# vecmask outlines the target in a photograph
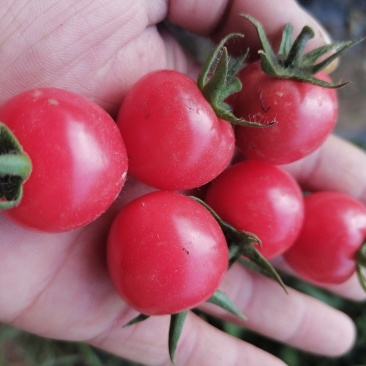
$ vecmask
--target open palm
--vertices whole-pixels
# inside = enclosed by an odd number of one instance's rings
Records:
[[[219,32],[242,31],[248,34],[248,44],[255,46],[253,31],[235,17],[238,12],[249,12],[266,24],[270,34],[276,34],[285,22],[295,21],[298,29],[308,22],[317,27],[315,22],[290,0],[283,0],[284,9],[271,21],[267,18],[277,10],[266,1],[257,1],[254,9],[250,8],[251,1],[170,1],[118,0],[42,1],[4,0],[0,10],[0,102],[25,89],[44,86],[54,86],[72,90],[91,98],[114,115],[128,90],[139,77],[154,69],[169,68],[193,75],[197,72],[195,62],[187,57],[174,39],[157,24],[167,19],[190,30],[209,36],[217,36]],[[105,242],[110,222],[116,209],[132,198],[149,190],[146,186],[129,180],[116,204],[98,220],[85,228],[62,234],[47,234],[32,232],[18,227],[0,215],[0,321],[44,336],[70,340],[85,341],[121,356],[147,364],[156,365],[170,364],[166,343],[169,317],[154,317],[136,326],[124,329],[120,326],[136,315],[116,294],[109,280],[104,259]],[[354,327],[347,317],[315,300],[293,291],[286,295],[272,282],[235,265],[228,273],[222,287],[250,319],[245,325],[277,340],[311,351],[331,355],[340,354],[348,349],[354,340]],[[281,361],[252,346],[218,331],[191,313],[187,319],[177,353],[177,365],[237,365],[242,364],[251,365],[283,365]],[[332,136],[322,149],[303,161],[286,167],[303,183],[311,182],[318,188],[332,187],[361,197],[362,191],[356,191],[356,183],[366,182],[357,167],[365,163],[366,157],[359,151]],[[346,182],[327,170],[319,168],[341,147],[354,163],[338,159],[339,170],[345,178],[344,168],[356,179]],[[345,296],[356,299],[363,298],[353,279],[349,284],[333,289]],[[223,312],[208,306],[205,310],[222,317],[227,316]],[[314,44],[325,41],[319,35]]]

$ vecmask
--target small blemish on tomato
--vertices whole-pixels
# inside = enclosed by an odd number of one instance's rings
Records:
[[[260,93],[260,104],[262,108],[262,109],[266,114],[270,109],[270,107],[266,105],[264,101],[263,95],[264,94]]]
[[[58,100],[54,99],[48,99],[48,103],[52,105],[59,105],[59,104]]]
[[[37,89],[35,91],[34,89],[33,96],[35,98],[37,98],[43,94],[41,90]]]

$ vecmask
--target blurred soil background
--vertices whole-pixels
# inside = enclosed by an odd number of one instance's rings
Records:
[[[339,67],[332,75],[333,81],[351,81],[351,84],[339,90],[340,113],[336,132],[354,141],[364,144],[366,140],[366,42],[364,42],[354,48],[347,51],[342,55]],[[352,40],[366,36],[366,0],[301,0],[300,2],[312,13],[319,19],[329,32],[334,40]]]
[[[107,354],[82,343],[66,342],[44,339],[8,326],[0,324],[0,366],[132,366],[136,364]],[[358,339],[353,349],[345,356],[338,358],[330,358],[311,355],[262,337],[248,330],[199,314],[217,327],[231,334],[266,350],[282,359],[290,366],[366,366],[366,303],[355,303],[341,299],[327,292],[293,278],[284,277],[286,283],[327,303],[349,314],[355,321],[358,331]],[[335,132],[365,148],[366,144],[366,42],[343,54],[339,68],[332,75],[334,80],[351,81],[351,84],[339,90],[340,108],[340,114],[338,124]],[[302,0],[298,1],[318,18],[324,25],[332,36],[333,40],[344,40],[355,39],[366,35],[366,0]],[[190,48],[195,47],[198,41],[184,33],[182,39],[191,41]]]

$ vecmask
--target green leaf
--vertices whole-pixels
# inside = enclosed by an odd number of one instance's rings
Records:
[[[220,290],[216,290],[212,297],[207,300],[207,302],[214,304],[218,306],[236,316],[243,320],[247,320],[246,316],[245,316],[229,297],[223,292]]]
[[[277,67],[277,63],[273,63],[272,61],[265,52],[259,50],[259,54],[261,62],[261,67],[264,72],[268,75],[274,77],[284,76],[283,75],[283,68],[279,67]]]
[[[171,315],[170,325],[169,332],[169,353],[171,361],[174,365],[175,361],[175,355],[180,336],[183,328],[184,322],[188,313],[188,311],[184,311],[179,313]]]
[[[333,48],[331,52],[332,52],[330,56],[324,60],[312,66],[310,72],[313,74],[317,73],[322,70],[332,62],[336,59],[340,57],[340,55],[348,49],[365,40],[366,38],[366,37],[364,37],[358,40],[345,42],[337,42],[339,43],[332,44]]]
[[[213,109],[218,117],[235,125],[238,125],[263,128],[271,125],[271,123],[264,125],[260,123],[249,121],[237,117],[233,114],[232,107],[225,101],[229,96],[242,90],[242,84],[236,76],[239,71],[244,65],[244,61],[248,54],[248,49],[238,58],[229,57],[228,51],[225,45],[229,40],[235,37],[244,37],[239,33],[232,33],[227,36],[216,46],[206,62],[203,66],[197,80],[197,84],[202,93]]]
[[[245,14],[240,14],[238,15],[244,18],[245,18],[251,22],[255,27],[261,43],[263,51],[266,55],[269,60],[273,63],[277,63],[277,57],[268,39],[264,29],[259,21],[249,15]]]
[[[139,323],[149,318],[151,316],[140,313],[140,314],[135,317],[125,324],[124,323],[123,328]]]
[[[242,85],[241,81],[237,78],[234,79],[229,82],[231,83],[226,84],[226,85],[225,89],[221,91],[221,97],[220,108],[225,109],[223,106],[227,105],[227,110],[231,111],[231,106],[226,103],[225,100],[231,95],[235,93],[240,91],[242,89]]]
[[[284,63],[284,67],[287,68],[289,67],[296,68],[301,64],[301,58],[305,49],[308,40],[314,37],[314,32],[310,27],[306,26],[302,28],[302,30],[298,37],[295,40],[290,50]]]
[[[249,47],[245,52],[238,57],[236,58],[230,58],[229,62],[228,75],[228,82],[229,82],[234,79],[235,79],[239,80],[236,77],[237,75],[243,67],[244,65],[244,63],[249,53]]]
[[[298,80],[304,82],[310,82],[314,85],[315,85],[326,88],[332,88],[334,89],[342,87],[348,84],[350,82],[336,83],[338,84],[328,82],[317,78],[312,76],[308,76],[305,78],[298,76],[295,73],[292,77],[290,74],[289,78],[294,78],[292,79]]]
[[[278,57],[283,61],[287,58],[291,48],[292,42],[293,26],[290,24],[286,24],[283,29],[283,31],[281,41],[278,52]]]
[[[305,67],[313,67],[316,62],[322,57],[328,53],[335,52],[336,52],[334,45],[335,44],[327,44],[310,51],[303,56],[302,61],[302,66]]]
[[[268,277],[277,282],[283,289],[287,294],[287,288],[282,279],[278,273],[272,265],[259,251],[256,247],[252,245],[253,246],[248,246],[244,248],[243,252],[243,256],[247,258],[255,265],[260,269],[260,273],[264,274]]]
[[[221,91],[225,87],[227,79],[228,73],[228,53],[225,47],[221,53],[221,55],[218,61],[215,71],[210,79],[209,79],[201,90],[205,97],[210,103],[213,107],[217,105],[220,101],[220,97]]]

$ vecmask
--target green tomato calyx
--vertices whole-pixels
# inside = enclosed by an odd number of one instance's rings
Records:
[[[188,314],[189,310],[185,310],[175,314],[170,314],[170,321],[168,342],[168,346],[170,358],[173,366],[175,362],[175,356],[177,347],[182,331],[185,319]],[[206,301],[210,303],[214,304],[220,307],[243,320],[248,320],[225,293],[217,289],[214,294]],[[123,327],[127,327],[141,322],[149,318],[151,316],[144,314],[140,313],[135,317],[125,324],[124,323]]]
[[[277,54],[274,51],[260,22],[248,15],[244,14],[238,14],[242,17],[250,21],[255,27],[261,43],[262,48],[259,52],[262,70],[271,77],[294,79],[302,82],[306,82],[323,87],[330,88],[340,88],[350,82],[333,83],[322,80],[314,76],[314,75],[323,70],[346,50],[356,45],[366,39],[365,37],[352,41],[342,41],[324,45],[306,53],[304,53],[308,41],[315,36],[313,29],[308,26],[304,26],[297,38],[292,42],[293,28],[292,24],[286,24],[283,29],[281,42]]]
[[[219,224],[223,232],[227,242],[229,253],[229,268],[235,263],[238,262],[261,274],[266,276],[277,282],[287,294],[287,288],[279,274],[271,264],[260,252],[256,247],[261,246],[261,240],[254,234],[249,232],[238,230],[223,220],[221,218],[212,208],[203,201],[195,197],[191,197],[193,198],[204,206],[213,216]]]
[[[220,43],[214,48],[206,63],[204,64],[198,77],[197,83],[198,87],[215,112],[218,117],[235,125],[241,125],[253,127],[259,127],[264,128],[263,124],[245,120],[237,117],[233,114],[232,107],[226,101],[228,97],[238,92],[242,89],[242,83],[236,76],[241,69],[248,54],[248,50],[243,54],[237,58],[230,57],[227,49],[224,45],[231,39],[245,37],[239,33],[232,33],[222,39]]]
[[[0,122],[0,209],[2,210],[9,209],[18,205],[21,200],[23,192],[23,184],[30,176],[32,168],[32,164],[30,158],[23,150],[23,149],[14,135],[6,125]]]

